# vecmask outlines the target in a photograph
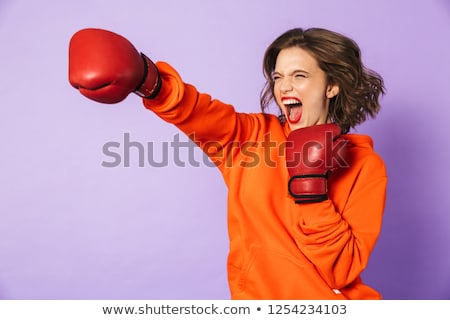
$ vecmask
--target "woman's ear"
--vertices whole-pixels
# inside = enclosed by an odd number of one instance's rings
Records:
[[[337,84],[328,85],[328,86],[326,94],[327,98],[331,99],[332,98],[336,96],[339,92],[339,86]]]

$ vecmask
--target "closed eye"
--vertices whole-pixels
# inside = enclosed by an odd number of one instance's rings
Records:
[[[294,77],[297,78],[305,78],[308,76],[306,74],[302,73],[298,73],[294,74]]]
[[[278,74],[272,74],[272,80],[275,81],[280,79],[282,77]]]

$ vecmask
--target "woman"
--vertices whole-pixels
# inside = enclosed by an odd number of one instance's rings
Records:
[[[228,278],[232,299],[380,299],[381,295],[377,291],[362,283],[360,275],[365,268],[380,231],[384,207],[387,178],[383,160],[373,151],[371,138],[365,135],[347,134],[349,130],[379,112],[379,97],[384,91],[382,78],[362,65],[359,47],[351,39],[325,29],[289,30],[274,41],[264,55],[264,72],[267,82],[261,96],[262,113],[254,114],[237,113],[233,107],[197,91],[194,86],[184,83],[176,71],[166,62],[154,63],[143,54],[139,54],[128,40],[107,30],[83,29],[72,37],[69,49],[69,79],[72,85],[88,98],[105,103],[115,103],[124,99],[132,91],[143,97],[144,106],[183,131],[204,150],[220,169],[228,189],[228,223],[230,242],[228,262]],[[280,117],[264,113],[274,99],[280,110]]]

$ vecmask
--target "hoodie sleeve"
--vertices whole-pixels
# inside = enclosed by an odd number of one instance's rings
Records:
[[[294,228],[295,239],[299,248],[303,253],[316,267],[319,272],[331,288],[341,289],[356,280],[367,265],[370,254],[374,247],[380,232],[385,202],[387,181],[386,171],[383,161],[373,152],[357,170],[353,170],[354,179],[346,179],[353,182],[347,191],[337,190],[334,195],[335,199],[347,199],[339,211],[331,199],[323,202],[300,205],[298,219]]]
[[[237,152],[239,143],[252,139],[252,134],[258,131],[264,120],[260,115],[254,114],[237,113],[233,106],[212,98],[207,94],[199,93],[194,86],[184,83],[178,73],[168,64],[164,62],[157,62],[157,66],[162,78],[162,85],[161,90],[155,99],[143,99],[144,106],[155,113],[166,122],[173,124],[182,131],[206,153],[217,166],[221,169],[233,152]]]

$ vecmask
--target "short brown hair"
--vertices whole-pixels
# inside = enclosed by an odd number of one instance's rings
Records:
[[[263,72],[266,79],[266,83],[261,93],[260,99],[262,112],[266,111],[274,97],[274,83],[272,76],[278,55],[281,50],[292,47],[299,47],[306,50],[315,57],[320,68],[326,73],[329,84],[338,84],[339,92],[337,96],[331,99],[330,104],[329,115],[333,121],[339,125],[344,133],[366,120],[368,116],[374,118],[380,109],[379,96],[385,93],[384,82],[380,75],[364,66],[361,59],[361,51],[358,45],[351,39],[341,34],[321,28],[312,28],[308,29],[296,28],[283,33],[266,50],[263,61]]]

